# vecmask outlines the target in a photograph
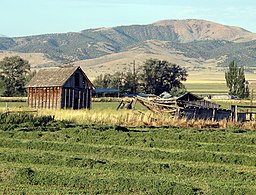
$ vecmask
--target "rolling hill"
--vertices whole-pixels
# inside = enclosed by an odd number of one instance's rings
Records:
[[[255,60],[256,48],[256,34],[239,27],[228,26],[208,21],[202,20],[188,19],[190,20],[164,20],[146,25],[141,25],[119,26],[111,28],[107,28],[87,29],[80,32],[75,32],[56,34],[50,34],[12,38],[6,37],[0,37],[0,50],[3,57],[6,53],[15,52],[19,54],[25,53],[30,55],[32,60],[34,54],[43,56],[33,65],[37,68],[58,66],[61,63],[71,63],[83,65],[88,70],[93,67],[96,72],[111,72],[129,67],[129,63],[134,59],[138,61],[138,65],[148,58],[155,58],[164,59],[194,69],[204,69],[208,67],[210,61],[211,67],[226,67],[231,60],[235,60],[241,65],[248,67],[252,67],[256,66]],[[24,54],[29,60],[30,61],[29,57]]]

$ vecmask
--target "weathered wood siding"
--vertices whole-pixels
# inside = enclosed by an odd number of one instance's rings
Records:
[[[60,108],[67,109],[80,109],[82,108],[91,109],[92,87],[89,87],[88,79],[86,78],[81,69],[77,69],[67,80],[61,87],[28,87],[28,105],[33,108],[46,109]]]
[[[29,107],[42,109],[43,108],[47,109],[54,108],[60,108],[61,106],[61,99],[62,87],[32,87],[28,88],[28,105]]]
[[[68,109],[80,109],[84,108],[87,109],[91,109],[91,105],[92,89],[86,88],[88,89],[81,89],[67,88],[63,88],[62,93],[61,108]]]
[[[184,117],[185,118],[189,120],[193,119],[197,120],[201,119],[206,120],[218,121],[226,119],[227,120],[231,119],[231,111],[229,110],[220,109],[206,108],[191,107],[187,107],[187,108],[182,109],[182,111],[178,113],[180,118]]]
[[[84,108],[87,109],[91,109],[91,108],[92,88],[89,88],[89,85],[83,73],[78,69],[79,70],[75,71],[73,75],[68,79],[63,87],[62,92],[61,108],[68,109],[80,109]]]

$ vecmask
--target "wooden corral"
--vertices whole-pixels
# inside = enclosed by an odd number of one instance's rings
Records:
[[[217,121],[225,119],[230,119],[231,114],[230,110],[221,109],[219,105],[208,101],[189,92],[188,92],[183,95],[179,97],[166,99],[155,99],[150,101],[145,99],[145,98],[138,97],[137,99],[139,102],[150,110],[157,112],[166,112],[171,113],[174,117],[175,115],[180,118],[184,117],[188,119],[195,119],[195,120],[199,119]]]
[[[256,118],[256,106],[237,105],[231,105],[232,117],[231,115],[232,119],[232,120],[237,122],[238,121],[242,122],[255,120]]]
[[[219,109],[220,107],[220,105],[213,103],[195,95],[189,92],[185,93],[186,94],[179,96],[181,97],[176,98],[176,102],[179,107],[195,107],[211,109]]]
[[[46,108],[50,109],[52,108],[79,109],[83,108],[90,109],[91,105],[92,91],[94,88],[92,84],[86,75],[80,67],[69,67],[71,68],[66,68],[50,69],[40,70],[31,80],[26,87],[27,87],[28,97],[28,106],[34,108],[40,108],[38,109]]]
[[[181,108],[177,113],[177,115],[181,118],[183,117],[187,119],[193,119],[197,120],[201,119],[204,120],[219,121],[224,119],[229,120],[231,116],[231,110],[221,109],[213,108],[195,107],[187,107],[185,108]]]

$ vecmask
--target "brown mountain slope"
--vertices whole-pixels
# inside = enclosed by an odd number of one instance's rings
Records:
[[[247,37],[252,35],[252,33],[240,27],[228,26],[212,22],[204,20],[188,19],[190,20],[162,20],[152,24],[155,26],[171,26],[174,32],[177,33],[181,42],[190,42],[196,40],[229,40],[227,41],[243,40],[244,37]]]
[[[14,56],[19,56],[24,59],[28,61],[29,61],[30,64],[32,69],[36,70],[42,68],[48,68],[55,67],[60,65],[60,63],[58,63],[48,58],[42,53],[23,53],[7,51],[3,51],[5,52],[0,52],[0,61],[4,59],[2,58]]]
[[[207,69],[208,66],[217,68],[216,67],[218,61],[223,59],[216,59],[208,62],[199,59],[186,57],[182,52],[176,50],[175,48],[167,47],[168,42],[163,41],[151,40],[146,42],[133,48],[128,51],[121,52],[100,57],[95,59],[83,60],[74,62],[75,65],[79,65],[84,69],[91,79],[92,79],[101,74],[111,73],[118,71],[124,71],[131,70],[133,61],[135,60],[137,69],[144,63],[146,59],[154,58],[157,59],[166,60],[173,63],[177,64],[185,68],[190,71],[196,71],[204,69]]]

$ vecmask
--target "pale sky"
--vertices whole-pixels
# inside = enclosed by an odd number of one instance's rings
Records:
[[[256,0],[0,0],[0,34],[11,37],[18,36],[34,35],[52,33],[77,32],[90,28],[111,27],[123,25],[142,24],[149,24],[160,20],[169,19],[202,19],[212,21],[226,25],[235,26],[239,26],[253,32],[256,32]]]

